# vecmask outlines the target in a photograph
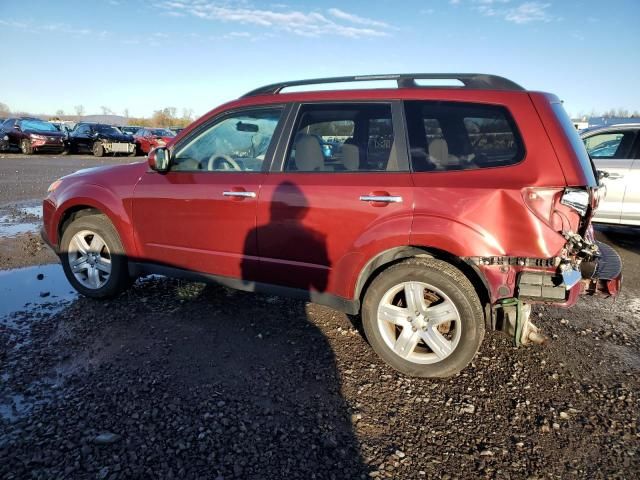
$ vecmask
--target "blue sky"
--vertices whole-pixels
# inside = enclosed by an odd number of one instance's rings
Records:
[[[164,106],[192,109],[197,116],[258,86],[280,80],[356,74],[412,72],[477,72],[503,75],[530,89],[550,91],[560,96],[571,114],[617,108],[640,111],[640,0],[538,0],[363,0],[284,1],[168,0],[23,0],[16,2],[0,1],[0,41],[2,45],[0,99],[13,110],[73,113],[75,105],[83,104],[87,113],[100,113],[103,105],[121,115],[127,108],[132,116],[145,116]]]

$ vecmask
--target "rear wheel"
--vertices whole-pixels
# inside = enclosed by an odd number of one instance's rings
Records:
[[[121,242],[115,229],[109,220],[103,215],[88,215],[74,220],[64,232],[61,242],[61,252],[60,256],[66,277],[75,289],[83,295],[94,298],[106,298],[115,296],[128,287],[130,283],[127,261]]]
[[[484,336],[484,322],[483,313],[477,293],[468,278],[449,263],[431,258],[414,258],[395,265],[382,272],[371,284],[365,296],[362,311],[363,325],[367,338],[378,355],[396,370],[408,375],[422,377],[446,377],[457,373],[470,363],[477,352]]]
[[[104,152],[104,147],[101,142],[97,141],[93,145],[92,149],[93,155],[97,157],[101,157],[104,155],[105,151]]]
[[[32,155],[34,152],[33,147],[30,140],[28,139],[23,139],[20,145],[22,153],[26,155]]]

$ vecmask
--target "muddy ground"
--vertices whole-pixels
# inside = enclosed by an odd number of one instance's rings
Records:
[[[377,358],[358,331],[358,320],[327,308],[294,300],[237,292],[223,288],[155,277],[139,280],[130,291],[108,302],[79,298],[70,288],[50,252],[27,227],[8,227],[37,222],[37,205],[48,184],[63,172],[95,163],[91,157],[24,157],[11,155],[0,159],[0,457],[0,478],[74,478],[85,479],[158,478],[246,479],[381,478],[637,478],[640,474],[640,435],[637,428],[640,409],[640,278],[640,231],[628,228],[601,228],[597,235],[620,251],[625,263],[625,286],[617,301],[585,297],[573,310],[535,307],[535,321],[552,340],[547,346],[515,349],[503,335],[489,332],[473,364],[453,379],[441,380],[410,379],[396,373]],[[105,159],[125,163],[131,159]]]

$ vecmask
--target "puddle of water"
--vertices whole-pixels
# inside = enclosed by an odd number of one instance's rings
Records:
[[[22,206],[16,206],[9,208],[7,214],[7,209],[3,208],[4,212],[0,217],[0,237],[11,237],[27,233],[37,232],[41,226],[42,210],[42,206],[38,204],[22,204]]]
[[[0,218],[0,237],[11,237],[23,234],[25,233],[36,232],[38,231],[41,225],[40,223],[29,222],[25,222],[15,223],[6,219],[9,217],[4,216]]]
[[[77,294],[66,279],[61,265],[57,264],[36,266],[10,270],[0,271],[0,324],[11,324],[11,313],[38,308],[39,311],[45,310],[50,313],[60,310],[68,301],[76,298]]]
[[[19,212],[23,215],[34,216],[40,218],[42,218],[43,213],[42,212],[42,208],[41,204],[36,206],[22,207],[18,208]]]

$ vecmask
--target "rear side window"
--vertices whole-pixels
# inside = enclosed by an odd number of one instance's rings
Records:
[[[507,166],[520,162],[524,157],[524,147],[514,121],[506,108],[498,106],[452,102],[408,101],[405,105],[413,171],[418,172],[467,170],[483,168]]]
[[[294,134],[288,153],[285,170],[292,172],[357,172],[400,171],[395,145],[391,108],[389,104],[350,104],[308,104],[301,107]]]

